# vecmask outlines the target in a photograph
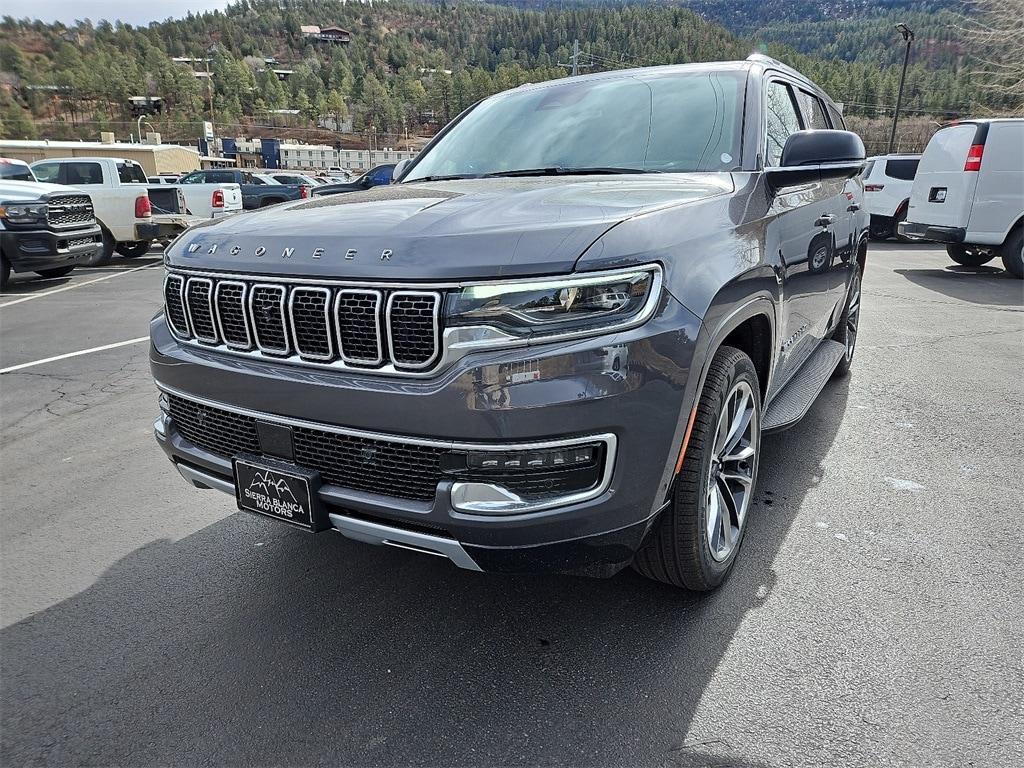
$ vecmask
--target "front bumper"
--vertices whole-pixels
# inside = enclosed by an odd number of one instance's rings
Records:
[[[96,225],[88,228],[62,232],[56,232],[44,229],[32,230],[3,230],[0,234],[4,256],[14,272],[27,272],[54,269],[72,265],[89,256],[101,247],[102,241],[100,226]]]
[[[245,359],[182,344],[171,336],[161,313],[152,322],[151,368],[159,386],[182,397],[262,415],[269,422],[317,425],[413,438],[499,446],[613,434],[616,448],[606,487],[594,498],[523,514],[469,514],[452,506],[452,482],[442,479],[431,502],[392,497],[385,486],[371,492],[324,484],[318,493],[338,531],[362,540],[415,548],[447,556],[458,565],[502,572],[579,572],[608,576],[628,563],[666,499],[677,454],[680,423],[690,410],[684,398],[700,322],[669,296],[657,313],[645,326],[609,336],[532,348],[474,353],[429,379],[405,379]],[[156,423],[158,440],[169,457],[191,482],[234,493],[230,456],[214,454],[190,442],[175,427],[174,419],[165,415]],[[456,553],[440,551],[437,540]]]
[[[952,244],[963,243],[966,236],[966,228],[952,227],[922,224],[904,221],[898,224],[898,233],[902,236],[914,240],[925,240]]]

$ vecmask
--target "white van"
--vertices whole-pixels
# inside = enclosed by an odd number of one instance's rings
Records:
[[[870,227],[869,232],[872,239],[883,240],[893,237],[904,239],[897,234],[897,225],[905,219],[914,180],[916,175],[921,156],[917,154],[893,154],[868,158],[866,168],[862,175],[865,193],[865,205],[870,217]]]
[[[1024,118],[960,121],[944,126],[933,135],[922,157],[913,186],[906,221],[899,223],[898,233],[912,239],[927,239],[945,243],[950,257],[959,264],[978,266],[1000,255],[1007,272],[1024,279]]]

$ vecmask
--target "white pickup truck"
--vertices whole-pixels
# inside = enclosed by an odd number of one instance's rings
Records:
[[[123,256],[133,257],[145,254],[154,240],[170,239],[198,220],[213,218],[242,211],[241,193],[238,185],[223,184],[219,189],[204,190],[191,196],[183,189],[187,212],[164,213],[154,210],[148,194],[149,182],[142,167],[132,160],[98,157],[73,157],[36,161],[31,167],[37,178],[42,181],[76,187],[89,193],[93,202],[96,217],[103,230],[103,249],[91,260],[82,263],[91,266],[107,263],[115,251]]]

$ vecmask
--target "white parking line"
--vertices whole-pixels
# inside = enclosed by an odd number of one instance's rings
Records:
[[[11,306],[35,299],[41,298],[95,283],[107,280],[137,271],[154,268],[162,265],[162,260],[155,263],[129,269],[86,281],[65,286],[44,292],[26,296],[1,304],[0,308]]]
[[[107,350],[142,342],[150,340],[148,336],[137,338],[64,354],[0,369],[0,375],[69,358]]]

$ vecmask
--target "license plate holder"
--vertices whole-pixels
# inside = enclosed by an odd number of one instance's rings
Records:
[[[233,458],[233,470],[237,505],[240,510],[265,516],[313,532],[319,531],[329,527],[327,515],[318,497],[321,480],[318,473],[289,463],[263,457],[241,455]]]

